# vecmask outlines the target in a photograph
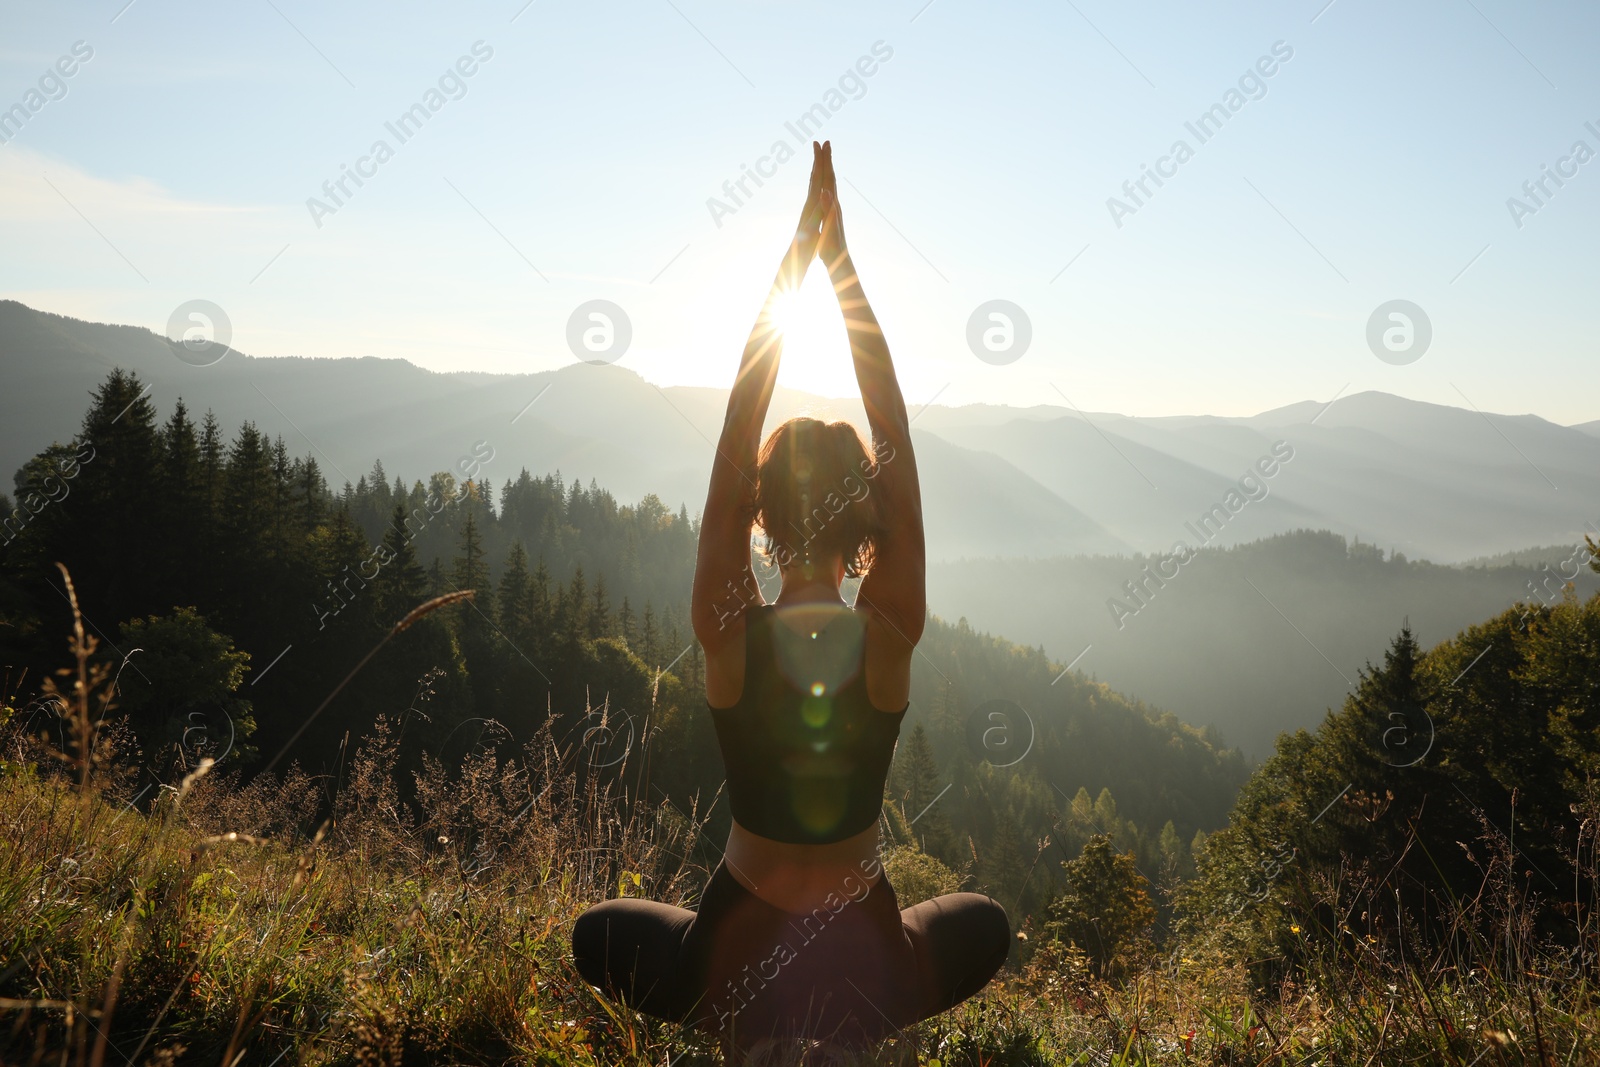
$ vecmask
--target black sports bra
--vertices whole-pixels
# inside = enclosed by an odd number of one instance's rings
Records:
[[[726,768],[731,812],[737,823],[754,834],[784,843],[823,844],[845,840],[869,828],[880,814],[886,776],[906,708],[890,714],[871,705],[864,676],[865,621],[851,609],[786,608],[784,621],[775,605],[761,605],[745,612],[745,676],[740,700],[729,708],[709,707]]]

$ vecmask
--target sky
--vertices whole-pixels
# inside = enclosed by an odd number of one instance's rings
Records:
[[[436,370],[544,371],[572,363],[571,320],[591,300],[621,308],[632,336],[615,361],[658,384],[726,385],[801,209],[810,155],[792,125],[805,113],[834,146],[847,238],[895,356],[908,403],[1051,403],[1133,415],[1242,414],[1369,389],[1571,424],[1600,418],[1594,388],[1600,199],[1600,7],[1573,2],[1312,0],[1292,3],[973,3],[968,0],[818,3],[633,0],[619,4],[200,2],[0,3],[0,296],[71,316],[165,329],[180,305],[202,299],[224,310],[234,347],[255,356],[396,356]],[[855,393],[845,336],[820,269],[796,297],[781,383],[834,397]],[[390,129],[415,104],[426,120]],[[987,318],[991,300],[1016,309],[1007,318]]]

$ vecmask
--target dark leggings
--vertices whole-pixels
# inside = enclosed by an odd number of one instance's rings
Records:
[[[592,907],[577,919],[572,937],[576,966],[584,980],[638,1011],[709,1030],[742,1046],[769,1037],[805,1036],[854,1044],[870,1042],[949,1008],[978,992],[1005,962],[1011,939],[1006,911],[989,897],[970,893],[948,894],[901,911],[886,876],[869,889],[859,880],[808,915],[790,914],[752,894],[719,864],[694,911],[642,899],[614,899]]]

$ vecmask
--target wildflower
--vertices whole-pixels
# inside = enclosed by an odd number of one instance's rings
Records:
[[[1297,925],[1290,925],[1291,932],[1297,935],[1301,933],[1301,928]]]

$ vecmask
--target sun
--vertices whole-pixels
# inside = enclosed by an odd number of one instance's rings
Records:
[[[773,324],[779,333],[784,335],[787,342],[790,335],[803,329],[802,320],[807,310],[802,304],[802,288],[782,289],[774,297],[770,306],[770,314]]]
[[[774,324],[783,336],[784,348],[779,380],[788,387],[831,397],[855,396],[857,390],[847,331],[826,270],[814,261],[800,287],[781,292],[774,300],[771,312]]]

